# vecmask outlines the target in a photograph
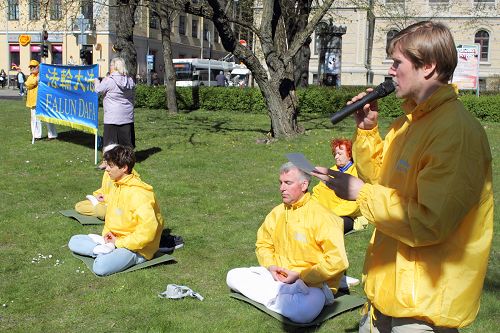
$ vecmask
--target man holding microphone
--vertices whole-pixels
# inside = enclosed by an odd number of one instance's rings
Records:
[[[403,100],[404,115],[394,121],[383,141],[379,135],[377,101],[366,104],[355,115],[357,126],[353,144],[353,154],[357,164],[359,178],[321,167],[314,173],[341,198],[356,201],[362,213],[375,228],[366,254],[363,278],[365,291],[369,301],[368,311],[361,320],[359,332],[458,332],[458,328],[469,325],[476,318],[491,245],[493,225],[492,158],[487,138],[482,126],[464,107],[458,96],[457,86],[449,84],[457,63],[457,54],[453,38],[448,28],[439,23],[424,21],[412,25],[398,33],[390,43],[387,52],[394,62],[388,71],[396,85],[396,95]],[[367,94],[362,93],[352,99],[350,104],[359,100]]]

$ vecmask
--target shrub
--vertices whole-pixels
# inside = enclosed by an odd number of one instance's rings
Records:
[[[176,91],[179,111],[200,109],[208,111],[223,111],[243,113],[267,113],[267,108],[262,95],[259,89],[250,87],[242,89],[235,87],[198,87],[194,88],[186,87],[178,87]],[[366,86],[352,86],[337,88],[314,86],[298,89],[297,94],[301,114],[320,113],[330,115],[344,107],[347,101],[360,92],[365,90]],[[477,98],[472,92],[460,92],[460,98],[468,110],[481,120],[495,122],[500,122],[500,94],[486,94]],[[138,85],[136,91],[136,107],[142,107],[156,109],[166,109],[165,86],[156,87],[144,85]],[[381,116],[392,118],[402,115],[401,105],[402,101],[392,94],[379,100],[379,112]]]

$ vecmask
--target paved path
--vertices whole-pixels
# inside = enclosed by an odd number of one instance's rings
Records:
[[[22,100],[24,97],[19,96],[19,90],[16,88],[6,88],[8,87],[2,88],[0,86],[0,99],[17,100]]]

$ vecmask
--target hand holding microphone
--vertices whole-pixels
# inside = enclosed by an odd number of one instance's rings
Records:
[[[373,90],[361,98],[348,105],[347,105],[332,115],[331,120],[332,124],[336,124],[351,114],[364,107],[364,105],[368,104],[379,98],[385,97],[394,91],[396,86],[392,80],[387,80],[373,89]]]

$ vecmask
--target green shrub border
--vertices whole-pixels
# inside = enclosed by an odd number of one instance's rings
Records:
[[[176,91],[179,110],[184,111],[191,111],[199,109],[210,111],[223,111],[247,113],[266,113],[267,109],[259,88],[215,87],[185,88],[180,86]],[[311,87],[298,89],[297,94],[299,100],[300,112],[304,114],[315,113],[332,114],[343,107],[350,98],[366,88],[365,86],[349,86],[336,89],[328,87],[310,86]],[[463,92],[460,97],[466,108],[478,118],[484,121],[495,122],[500,122],[500,94],[488,93],[478,97],[469,92]],[[138,85],[136,91],[136,108],[166,109],[166,101],[165,90],[163,86],[157,87],[142,85]],[[394,118],[402,114],[400,107],[401,101],[392,94],[380,100],[379,107],[381,116]]]

